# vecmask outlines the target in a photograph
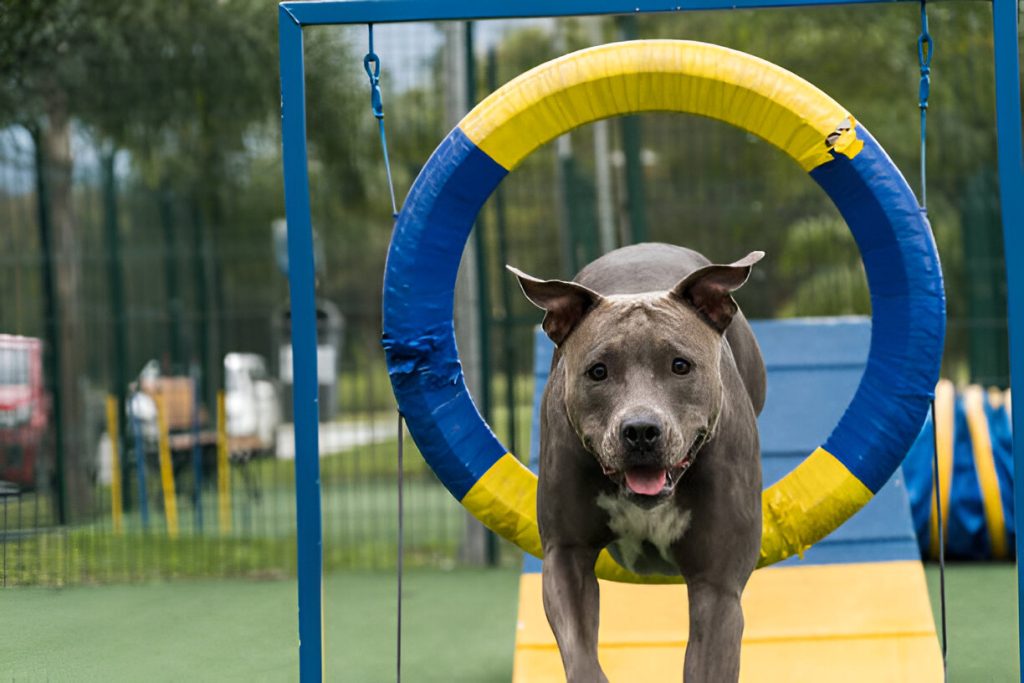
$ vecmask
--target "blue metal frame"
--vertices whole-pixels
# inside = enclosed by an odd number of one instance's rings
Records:
[[[622,14],[700,10],[863,4],[908,0],[678,0],[674,2],[645,0],[518,0],[334,0],[322,2],[283,2],[279,10],[279,35],[282,96],[282,127],[292,320],[298,546],[300,677],[304,682],[323,679],[322,618],[322,546],[319,469],[315,302],[313,257],[306,142],[304,74],[302,43],[302,27],[316,25]],[[999,176],[1008,286],[1008,312],[1010,339],[1011,383],[1019,397],[1024,394],[1024,155],[1021,136],[1017,0],[991,0],[993,8]],[[1016,529],[1024,528],[1024,460],[1024,410],[1014,410],[1015,511]],[[1024,631],[1024,577],[1018,562],[1018,639]],[[1017,533],[1017,557],[1024,557],[1024,534]],[[1024,672],[1024,647],[1018,648]]]
[[[1024,443],[1024,314],[1024,153],[1022,149],[1018,15],[1017,0],[993,0],[993,10],[998,159],[1007,287],[1011,385],[1016,395],[1016,408],[1013,412],[1014,504],[1015,527],[1017,531],[1018,632],[1020,671],[1024,672],[1024,575],[1021,568],[1024,555]]]
[[[306,137],[304,76],[302,29],[283,5],[279,13],[279,39],[282,94],[282,131],[288,247],[292,345],[296,499],[300,680],[317,681],[323,679],[322,618],[322,542],[318,432],[317,331],[315,309],[314,255],[312,234]]]
[[[560,0],[556,3],[549,0],[412,0],[327,0],[322,2],[287,2],[281,3],[301,26],[361,23],[383,23],[429,21],[585,16],[728,9],[756,9],[776,7],[893,3],[898,2],[912,2],[916,0],[668,0]]]

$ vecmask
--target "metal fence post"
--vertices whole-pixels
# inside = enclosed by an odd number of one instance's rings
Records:
[[[115,164],[116,150],[109,150],[102,158],[103,178],[104,236],[107,249],[107,277],[110,296],[111,317],[113,322],[113,343],[111,347],[111,392],[117,402],[117,414],[119,424],[127,426],[128,422],[126,409],[127,377],[125,366],[127,362],[127,351],[120,226],[118,212]],[[129,458],[124,447],[127,440],[121,437],[127,430],[121,429],[117,449],[122,482],[129,482]],[[131,505],[131,487],[126,485],[121,487],[123,507],[127,510]]]

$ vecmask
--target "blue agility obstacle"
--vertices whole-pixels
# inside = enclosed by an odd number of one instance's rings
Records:
[[[298,546],[300,673],[303,680],[320,680],[323,674],[321,582],[322,552],[317,423],[316,342],[313,257],[306,142],[302,30],[308,25],[608,14],[685,10],[845,4],[855,4],[866,0],[699,0],[686,3],[609,0],[575,0],[554,4],[537,0],[509,3],[496,0],[419,2],[415,0],[360,0],[323,2],[285,2],[280,5],[279,21],[285,189],[290,267],[289,277],[292,317]],[[901,319],[920,305],[913,297],[932,288],[938,273],[920,273],[911,266],[929,261],[904,257],[930,251],[930,245],[881,240],[868,232],[857,237],[868,270],[873,296],[883,297],[874,322],[888,331],[894,344],[872,340],[872,358],[865,376],[873,378],[851,407],[854,417],[844,419],[824,446],[870,492],[884,480],[889,458],[875,456],[871,450],[891,437],[869,429],[866,440],[858,427],[863,419],[872,419],[878,381],[884,389],[890,368],[899,368],[906,385],[884,395],[890,408],[901,406],[903,388],[910,388],[908,403],[914,416],[922,399],[922,379],[932,371],[929,361],[908,369],[894,349],[912,350],[919,340],[916,320]],[[1020,392],[1024,386],[1024,154],[1022,150],[1017,15],[1015,0],[993,0],[999,172],[1007,272],[1012,384]],[[892,197],[879,197],[870,166],[891,163],[862,128],[854,127],[857,140],[864,140],[864,152],[821,171],[816,178],[850,222],[882,218],[889,221],[914,223],[916,210],[903,199],[894,204]],[[485,447],[481,462],[505,454],[484,424],[471,421],[466,438]],[[1014,442],[1014,467],[1017,480],[1024,480],[1024,438]],[[464,235],[442,249],[449,269],[458,262]],[[941,348],[941,333],[924,335],[927,350]],[[902,441],[905,424],[887,414],[880,417],[897,423],[893,442]],[[1024,516],[1024,487],[1016,487],[1016,514]],[[455,429],[442,440],[460,439],[460,426],[442,422],[438,429]],[[1014,413],[1014,433],[1024,435],[1024,411]],[[482,202],[487,197],[451,195],[445,201]],[[1024,575],[1018,572],[1019,598],[1024,595]],[[472,484],[472,471],[453,491]],[[494,184],[501,178],[490,176],[473,179]],[[1017,535],[1017,554],[1022,557],[1024,541]],[[923,324],[931,331],[937,320],[926,317]],[[500,164],[491,170],[495,176],[503,175]],[[467,394],[465,408],[475,415]],[[451,354],[446,362],[458,364]],[[1024,620],[1023,601],[1019,613]]]
[[[870,356],[857,393],[830,436],[792,473],[765,491],[761,567],[800,554],[864,506],[898,468],[924,421],[939,372],[945,328],[945,302],[940,264],[929,226],[903,176],[870,134],[846,110],[808,82],[763,60],[726,48],[691,41],[643,40],[592,47],[543,64],[500,88],[474,108],[439,146],[414,182],[394,230],[384,278],[383,342],[396,399],[421,453],[453,495],[485,525],[536,556],[542,551],[536,518],[536,477],[497,440],[470,399],[456,351],[453,317],[454,288],[461,254],[479,210],[501,180],[538,146],[579,125],[608,116],[647,111],[674,111],[714,117],[754,133],[791,155],[828,194],[846,220],[860,248],[871,293],[873,320]],[[604,551],[596,564],[598,577],[634,582],[680,582],[680,576],[641,576],[628,572]]]
[[[903,465],[910,497],[921,556],[938,559],[942,544],[947,557],[958,560],[1011,560],[1016,530],[1013,517],[1012,435],[1010,426],[1011,392],[987,391],[978,385],[971,385],[958,392],[949,380],[942,380],[936,390],[934,417],[930,415]],[[936,505],[934,468],[938,463],[939,497]],[[944,542],[940,544],[939,521],[941,516]]]

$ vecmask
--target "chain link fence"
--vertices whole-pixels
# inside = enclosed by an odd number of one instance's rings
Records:
[[[90,583],[190,576],[291,575],[295,570],[295,501],[290,396],[290,352],[273,6],[267,4],[247,30],[225,19],[223,41],[252,41],[238,59],[166,65],[170,52],[135,47],[133,62],[110,74],[84,58],[95,89],[107,92],[105,109],[66,102],[64,125],[53,111],[0,121],[0,386],[0,576],[5,585]],[[509,263],[539,277],[567,277],[608,249],[642,240],[691,245],[717,261],[731,261],[757,248],[769,253],[738,297],[749,318],[871,312],[856,246],[824,194],[781,153],[749,135],[710,120],[654,114],[586,126],[537,151],[505,181],[480,214],[456,307],[459,341],[471,391],[499,438],[520,458],[528,455],[532,384],[532,328],[540,319],[503,266]],[[566,51],[615,39],[646,37],[700,39],[745,50],[787,67],[828,91],[871,129],[913,183],[917,184],[917,9],[897,6],[584,19],[376,26],[390,152],[399,200],[434,147],[470,106],[522,71]],[[317,254],[324,557],[327,569],[391,567],[397,558],[396,416],[380,344],[380,282],[391,225],[390,202],[362,59],[367,47],[366,27],[309,30],[307,47],[311,189]],[[1007,384],[1005,294],[995,176],[990,21],[983,8],[955,1],[933,9],[932,33],[936,40],[929,139],[931,217],[947,276],[950,319],[945,375],[1000,386]],[[412,565],[518,561],[516,551],[481,534],[407,441],[405,470],[406,558]],[[212,55],[220,37],[168,32],[194,55]],[[236,99],[263,109],[238,113]],[[863,39],[846,40],[851,26]]]

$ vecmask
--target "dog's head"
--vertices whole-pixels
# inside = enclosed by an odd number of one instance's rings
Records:
[[[513,269],[528,300],[546,311],[542,327],[559,348],[561,358],[559,372],[563,373],[565,411],[584,448],[594,456],[605,474],[640,503],[653,504],[667,496],[694,461],[700,448],[713,435],[722,406],[723,387],[720,375],[722,337],[739,308],[730,294],[745,282],[753,265],[763,257],[763,252],[753,252],[743,259],[729,265],[711,265],[698,269],[666,292],[603,296],[579,284],[557,280],[539,280]]]

